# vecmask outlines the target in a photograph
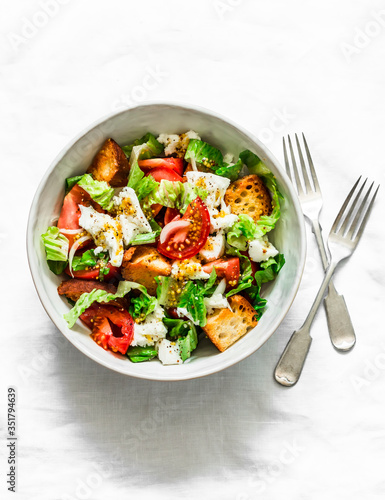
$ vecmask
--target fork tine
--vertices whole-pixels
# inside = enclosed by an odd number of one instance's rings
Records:
[[[374,184],[374,182],[372,182],[372,183],[368,190],[367,191],[365,196],[360,204],[358,208],[355,216],[354,219],[350,225],[350,227],[345,236],[351,239],[356,229],[364,208],[368,199],[370,193]],[[357,197],[357,202],[362,190],[362,187]]]
[[[298,170],[295,158],[290,136],[288,136],[288,139],[291,156],[293,169],[295,180],[297,186],[297,190],[299,195],[303,195],[304,193],[299,176]]]
[[[310,152],[304,135],[302,132],[302,136],[305,147],[306,153],[311,174],[315,189],[317,191],[321,192],[316,173]]]
[[[375,199],[380,186],[378,185],[376,190],[370,201],[368,206],[367,206],[365,215],[362,219],[360,226],[353,240],[354,244],[357,244],[362,234],[369,217],[371,211],[374,204]]]
[[[291,182],[292,182],[292,180],[289,163],[287,153],[285,139],[283,136],[283,146],[284,156],[285,166],[286,172]]]
[[[310,183],[307,171],[302,153],[300,144],[298,138],[297,134],[295,134],[296,141],[298,153],[302,169],[302,173],[305,185],[307,192],[309,192],[313,191],[313,189]]]
[[[340,221],[349,202],[357,186],[361,179],[361,176],[360,176],[349,193],[338,214],[335,220],[331,229],[331,233],[336,233],[336,230]]]
[[[352,215],[356,207],[359,203],[359,200],[364,187],[367,181],[367,179],[366,178],[364,182],[362,185],[357,194],[354,195],[354,199],[351,204],[350,208],[341,225],[338,231],[336,232],[343,235],[348,232],[347,231],[351,224],[351,221]]]

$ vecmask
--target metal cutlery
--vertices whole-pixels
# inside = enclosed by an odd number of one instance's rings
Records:
[[[319,219],[323,203],[322,195],[313,163],[307,143],[303,133],[302,136],[307,159],[308,169],[306,166],[298,137],[295,133],[296,143],[303,181],[302,184],[290,136],[288,136],[288,142],[290,153],[293,176],[291,172],[285,140],[283,137],[283,145],[285,165],[286,171],[293,184],[296,188],[303,212],[305,216],[312,225],[312,230],[316,238],[324,269],[326,270],[329,263],[321,230]],[[355,344],[356,338],[350,315],[344,297],[336,292],[332,279],[329,284],[327,296],[323,299],[326,312],[329,333],[332,344],[337,350],[344,351],[349,351]]]
[[[367,180],[359,187],[361,176],[354,185],[342,206],[330,231],[327,243],[330,254],[330,262],[319,290],[308,315],[301,328],[293,333],[275,369],[275,380],[285,386],[292,386],[298,381],[312,341],[310,330],[311,325],[333,274],[339,262],[352,254],[360,239],[372,208],[379,186],[370,197],[374,183],[363,193]]]

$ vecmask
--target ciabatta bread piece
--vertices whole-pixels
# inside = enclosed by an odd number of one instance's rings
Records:
[[[226,191],[224,198],[225,203],[231,207],[231,212],[237,215],[244,214],[249,216],[256,222],[263,215],[270,215],[272,210],[270,194],[258,175],[252,174],[232,182]]]
[[[222,352],[232,345],[252,328],[256,326],[258,322],[256,318],[256,312],[247,299],[240,295],[234,295],[228,299],[232,312],[229,308],[217,309],[211,314],[207,316],[207,324],[203,329],[206,334],[218,349]]]

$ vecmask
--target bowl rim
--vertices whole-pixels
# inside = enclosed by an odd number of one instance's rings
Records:
[[[255,136],[234,121],[215,111],[196,105],[175,101],[153,100],[138,104],[107,114],[93,122],[79,133],[61,149],[49,166],[43,176],[37,188],[30,207],[27,224],[26,239],[27,258],[33,282],[41,303],[51,320],[64,337],[82,353],[97,363],[107,368],[123,375],[141,379],[159,381],[177,381],[197,379],[226,369],[249,357],[264,345],[276,331],[290,309],[299,289],[306,261],[306,234],[303,214],[297,194],[289,178],[277,159],[265,145]],[[56,319],[57,313],[51,304],[49,295],[45,293],[42,277],[34,268],[32,254],[35,250],[33,243],[33,222],[36,216],[38,201],[49,177],[57,165],[78,141],[101,124],[126,112],[133,109],[144,108],[153,106],[167,106],[175,108],[179,108],[213,117],[238,130],[255,143],[274,164],[285,181],[286,187],[291,194],[300,229],[300,252],[299,265],[294,280],[294,285],[291,289],[291,297],[286,308],[281,311],[274,320],[270,332],[258,346],[252,346],[235,357],[230,359],[222,366],[216,364],[212,367],[208,366],[197,374],[182,373],[178,376],[173,375],[148,375],[135,372],[133,363],[133,370],[123,371],[114,365],[113,357],[109,360],[101,359],[70,338],[63,330]]]

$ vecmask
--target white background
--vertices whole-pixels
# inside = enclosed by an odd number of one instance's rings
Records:
[[[384,267],[383,204],[381,191],[363,239],[352,258],[337,271],[336,287],[345,296],[357,334],[357,345],[351,353],[342,356],[331,348],[323,309],[319,312],[312,330],[314,340],[300,383],[290,390],[273,382],[273,369],[292,331],[301,325],[322,278],[321,263],[310,232],[307,263],[299,294],[281,327],[257,353],[235,367],[203,379],[176,383],[157,383],[123,377],[93,363],[69,344],[46,316],[30,279],[25,250],[25,232],[29,206],[40,179],[57,153],[82,129],[105,114],[148,100],[174,100],[203,106],[229,117],[254,133],[282,160],[282,134],[305,131],[313,155],[325,201],[321,222],[327,232],[344,197],[360,173],[381,183],[384,165],[385,2],[370,0],[351,1],[259,0],[187,1],[61,0],[2,0],[1,37],[1,283],[0,492],[6,492],[6,390],[11,384],[18,389],[18,492],[10,498],[49,500],[82,499],[276,499],[380,499],[385,494],[385,410]]]

